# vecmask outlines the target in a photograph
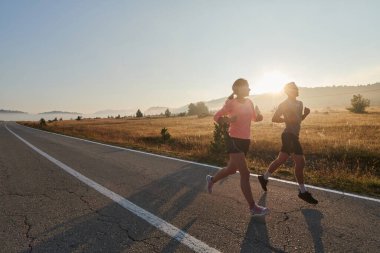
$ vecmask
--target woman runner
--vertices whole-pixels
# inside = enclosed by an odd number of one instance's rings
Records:
[[[233,93],[228,99],[222,109],[215,114],[214,119],[218,124],[229,123],[229,134],[227,140],[227,152],[229,155],[229,161],[227,167],[217,172],[215,176],[207,175],[206,178],[208,191],[211,195],[212,191],[213,185],[220,180],[239,171],[240,173],[240,185],[244,196],[249,205],[249,209],[252,216],[261,216],[269,213],[269,209],[256,204],[253,198],[249,180],[250,176],[245,157],[249,149],[250,141],[250,131],[251,121],[262,121],[263,117],[259,113],[257,116],[252,102],[248,98],[250,90],[248,82],[244,79],[237,79],[232,86]]]

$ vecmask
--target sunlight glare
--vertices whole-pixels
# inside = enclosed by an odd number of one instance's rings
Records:
[[[257,83],[257,91],[261,93],[277,93],[281,92],[282,89],[285,84],[292,81],[288,76],[278,71],[272,71],[270,72],[265,72],[262,77]]]

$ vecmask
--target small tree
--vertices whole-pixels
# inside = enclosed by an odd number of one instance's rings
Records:
[[[213,141],[211,143],[210,147],[210,151],[215,154],[219,154],[225,152],[226,150],[226,143],[228,136],[228,130],[229,126],[227,123],[219,124],[214,123]]]
[[[45,119],[43,118],[41,118],[39,122],[40,127],[45,127],[47,125]]]
[[[209,110],[205,103],[203,102],[199,102],[196,104],[197,108],[197,114],[198,116],[207,115],[209,114]]]
[[[368,99],[363,98],[361,94],[357,94],[359,95],[353,95],[353,99],[352,97],[351,102],[352,107],[348,108],[347,109],[352,112],[357,113],[364,113],[367,106],[368,108],[370,104],[370,100]]]
[[[209,114],[209,110],[205,103],[203,102],[199,102],[195,104],[192,104],[194,103],[189,104],[188,109],[188,115],[196,115],[200,116],[207,115]]]
[[[143,115],[141,111],[140,110],[139,108],[136,113],[136,117],[139,117],[137,118],[143,117]]]
[[[76,120],[79,121],[82,119],[82,116],[77,116]]]
[[[162,140],[164,143],[170,139],[171,137],[170,132],[169,134],[168,129],[164,128],[161,129],[161,134]]]
[[[197,115],[197,106],[195,104],[191,103],[190,103],[188,107],[188,115]]]
[[[171,113],[168,108],[164,111],[166,112],[164,113],[166,117],[170,117],[171,115]]]

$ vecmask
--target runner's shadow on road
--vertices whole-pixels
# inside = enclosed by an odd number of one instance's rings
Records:
[[[70,199],[58,205],[72,205],[75,210],[84,210],[85,215],[74,215],[65,221],[47,229],[38,235],[33,233],[34,225],[28,235],[32,239],[31,248],[22,252],[124,252],[130,251],[139,252],[149,251],[174,252],[178,250],[182,251],[187,247],[162,232],[134,214],[113,202],[101,208],[94,208],[99,201],[107,203],[108,198],[89,190],[90,193],[83,196],[72,194],[72,198],[81,198],[82,206],[73,206],[79,202],[76,199],[70,203]],[[187,221],[180,225],[176,222],[171,223],[177,216],[193,202],[197,195],[204,191],[205,185],[205,180],[199,180],[199,175],[207,172],[196,165],[186,165],[179,168],[176,172],[169,174],[141,187],[137,193],[125,198],[131,202],[181,229],[186,232],[196,222],[197,216],[188,215]],[[50,224],[55,224],[52,220]],[[63,217],[68,216],[61,214]]]
[[[267,227],[266,223],[265,216],[263,217],[252,217],[248,226],[241,248],[241,253],[256,252],[264,252],[262,253],[271,252],[284,252],[281,250],[277,249],[270,244]],[[268,193],[264,192],[257,203],[262,206],[266,206],[266,202],[267,194]]]
[[[324,251],[324,246],[322,241],[323,229],[321,224],[321,220],[322,220],[324,216],[323,215],[320,211],[313,209],[302,209],[301,211],[304,216],[310,232],[312,236],[314,244],[314,251],[316,252],[323,253]]]

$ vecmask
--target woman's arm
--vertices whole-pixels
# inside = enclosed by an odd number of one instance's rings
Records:
[[[229,123],[229,121],[230,121],[228,117],[224,117],[230,113],[230,103],[231,102],[227,101],[226,102],[222,108],[218,111],[215,113],[214,117],[214,121],[218,123],[218,124],[225,123]]]

